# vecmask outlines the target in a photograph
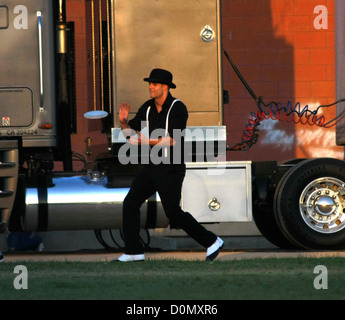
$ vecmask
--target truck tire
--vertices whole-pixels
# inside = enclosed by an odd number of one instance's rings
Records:
[[[298,248],[288,240],[282,232],[277,223],[274,214],[273,210],[273,206],[256,206],[254,203],[253,210],[253,217],[256,225],[258,229],[265,238],[273,244],[277,246],[282,249],[290,250]]]
[[[274,215],[279,227],[286,238],[297,247],[305,249],[320,249],[325,250],[345,248],[345,162],[340,160],[329,158],[319,158],[306,160],[299,163],[286,173],[277,186],[274,197]]]

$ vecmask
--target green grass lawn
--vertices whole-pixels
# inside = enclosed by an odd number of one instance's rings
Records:
[[[202,261],[154,260],[133,263],[95,262],[40,262],[4,263],[0,264],[0,300],[19,299],[67,299],[156,300],[223,300],[246,299],[345,299],[345,260],[341,258],[294,258],[282,259],[271,258],[263,259],[206,262]],[[322,289],[318,290],[314,288],[314,279],[319,275],[313,272],[316,265],[323,265],[328,269],[327,280],[328,289]],[[14,273],[15,265],[24,265],[28,271],[28,289],[14,289],[15,278],[22,274]]]

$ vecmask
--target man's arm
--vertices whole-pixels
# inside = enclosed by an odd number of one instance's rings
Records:
[[[132,136],[130,140],[129,139],[129,143],[136,145],[147,145],[154,146],[158,144],[159,144],[162,146],[172,146],[176,143],[174,139],[169,136],[162,137],[157,139],[149,139],[143,135],[139,132],[137,132],[138,136]]]

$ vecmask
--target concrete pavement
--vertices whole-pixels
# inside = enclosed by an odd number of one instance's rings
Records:
[[[5,258],[5,262],[27,262],[56,261],[62,262],[67,261],[94,262],[109,262],[119,257],[123,253],[96,252],[89,252],[85,253],[81,252],[63,253],[34,252],[20,253],[12,253],[4,254]],[[286,251],[277,249],[275,250],[267,250],[263,251],[259,250],[231,251],[222,251],[216,259],[220,261],[235,260],[261,258],[285,258],[308,257],[320,258],[321,257],[345,257],[345,251]],[[180,260],[205,260],[206,253],[203,251],[169,251],[165,252],[147,252],[145,255],[147,260],[159,260],[163,259]]]

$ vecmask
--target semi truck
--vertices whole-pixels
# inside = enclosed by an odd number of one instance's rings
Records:
[[[66,0],[3,0],[0,5],[0,32],[2,45],[0,49],[0,232],[43,232],[73,230],[101,230],[122,229],[122,202],[140,165],[140,161],[124,162],[120,155],[123,150],[136,153],[137,159],[141,159],[140,149],[130,149],[120,129],[117,106],[125,100],[133,106],[131,113],[135,113],[147,94],[145,83],[141,81],[154,67],[161,66],[172,71],[179,84],[175,94],[188,106],[190,116],[185,133],[185,143],[187,172],[181,193],[181,207],[203,224],[230,223],[254,223],[263,236],[278,247],[286,249],[345,249],[345,161],[332,158],[290,159],[283,161],[227,161],[227,130],[224,124],[223,110],[229,95],[223,90],[221,28],[221,1],[150,0],[140,1],[116,0],[91,2],[91,53],[93,98],[94,106],[84,115],[91,121],[101,121],[103,134],[107,136],[109,146],[106,152],[98,155],[81,170],[73,170],[71,135],[76,133],[75,63],[74,24],[66,21]],[[344,95],[345,67],[345,3],[341,0],[336,0],[336,62],[337,100]],[[153,194],[141,207],[141,225],[143,229],[167,228],[169,224],[160,202],[159,194]],[[337,144],[342,145],[345,141],[343,121],[337,124]],[[340,118],[345,107],[341,102],[336,106]],[[53,170],[56,162],[63,163],[61,171]],[[240,78],[240,72],[233,66]],[[97,41],[100,49],[96,50]]]

